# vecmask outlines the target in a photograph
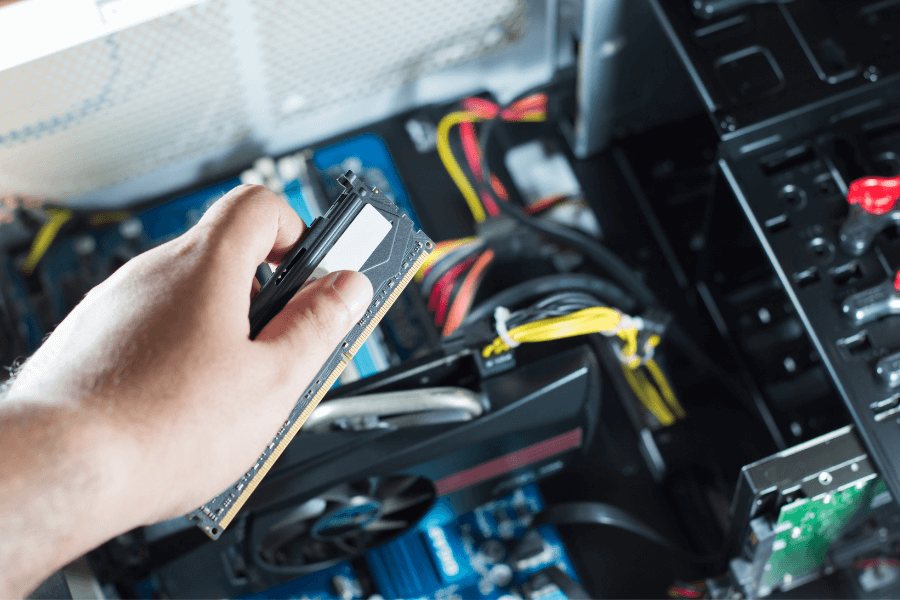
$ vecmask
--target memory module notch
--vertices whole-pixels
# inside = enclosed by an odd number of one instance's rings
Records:
[[[414,224],[394,203],[378,190],[370,188],[353,173],[349,171],[338,179],[345,189],[326,214],[314,220],[304,236],[287,254],[281,264],[253,299],[250,310],[251,338],[255,337],[303,286],[334,271],[356,270],[368,277],[374,290],[373,299],[363,316],[336,348],[300,398],[289,416],[259,458],[232,487],[188,515],[210,537],[217,539],[233,519],[316,407],[416,273],[434,246],[430,238],[416,228]]]

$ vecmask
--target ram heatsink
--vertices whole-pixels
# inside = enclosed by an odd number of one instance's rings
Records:
[[[298,243],[288,253],[282,262],[252,301],[250,310],[251,338],[255,338],[270,320],[279,313],[302,286],[331,272],[342,270],[356,270],[366,275],[372,284],[375,295],[366,312],[337,347],[302,395],[289,416],[255,463],[232,487],[188,515],[210,537],[217,539],[233,519],[315,408],[418,270],[434,246],[429,237],[416,229],[412,221],[379,191],[368,187],[354,174],[349,171],[338,180],[346,189],[324,216],[316,219]]]

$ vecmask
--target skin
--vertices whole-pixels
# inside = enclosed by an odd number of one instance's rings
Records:
[[[237,480],[261,453],[326,359],[364,311],[373,293],[368,279],[357,273],[339,272],[307,285],[254,341],[250,341],[248,315],[256,266],[263,261],[277,263],[305,229],[294,210],[261,186],[240,186],[215,203],[196,226],[180,237],[136,257],[89,293],[21,369],[0,406],[0,598],[24,596],[55,570],[107,540],[132,528],[190,512]]]

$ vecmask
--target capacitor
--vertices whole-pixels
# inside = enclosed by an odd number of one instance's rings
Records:
[[[73,250],[79,257],[86,258],[90,257],[95,253],[97,246],[97,241],[92,235],[86,234],[77,237],[73,242]]]
[[[264,157],[254,161],[254,169],[258,172],[265,178],[277,177],[277,168],[273,159],[269,157]]]
[[[499,563],[503,561],[506,556],[506,549],[503,543],[495,539],[487,539],[479,546],[479,551],[489,563]]]
[[[130,218],[120,223],[118,227],[119,233],[124,240],[131,242],[138,242],[143,234],[144,230],[143,222],[137,218]]]
[[[512,583],[513,575],[512,569],[509,565],[502,563],[493,566],[488,572],[487,579],[497,587],[503,588],[508,586]]]

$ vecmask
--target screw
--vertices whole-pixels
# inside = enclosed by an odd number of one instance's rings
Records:
[[[727,131],[732,132],[736,131],[737,127],[737,120],[731,115],[724,117],[720,123],[720,128]]]
[[[828,486],[833,481],[833,477],[829,472],[825,471],[820,474],[818,478],[820,484]]]

